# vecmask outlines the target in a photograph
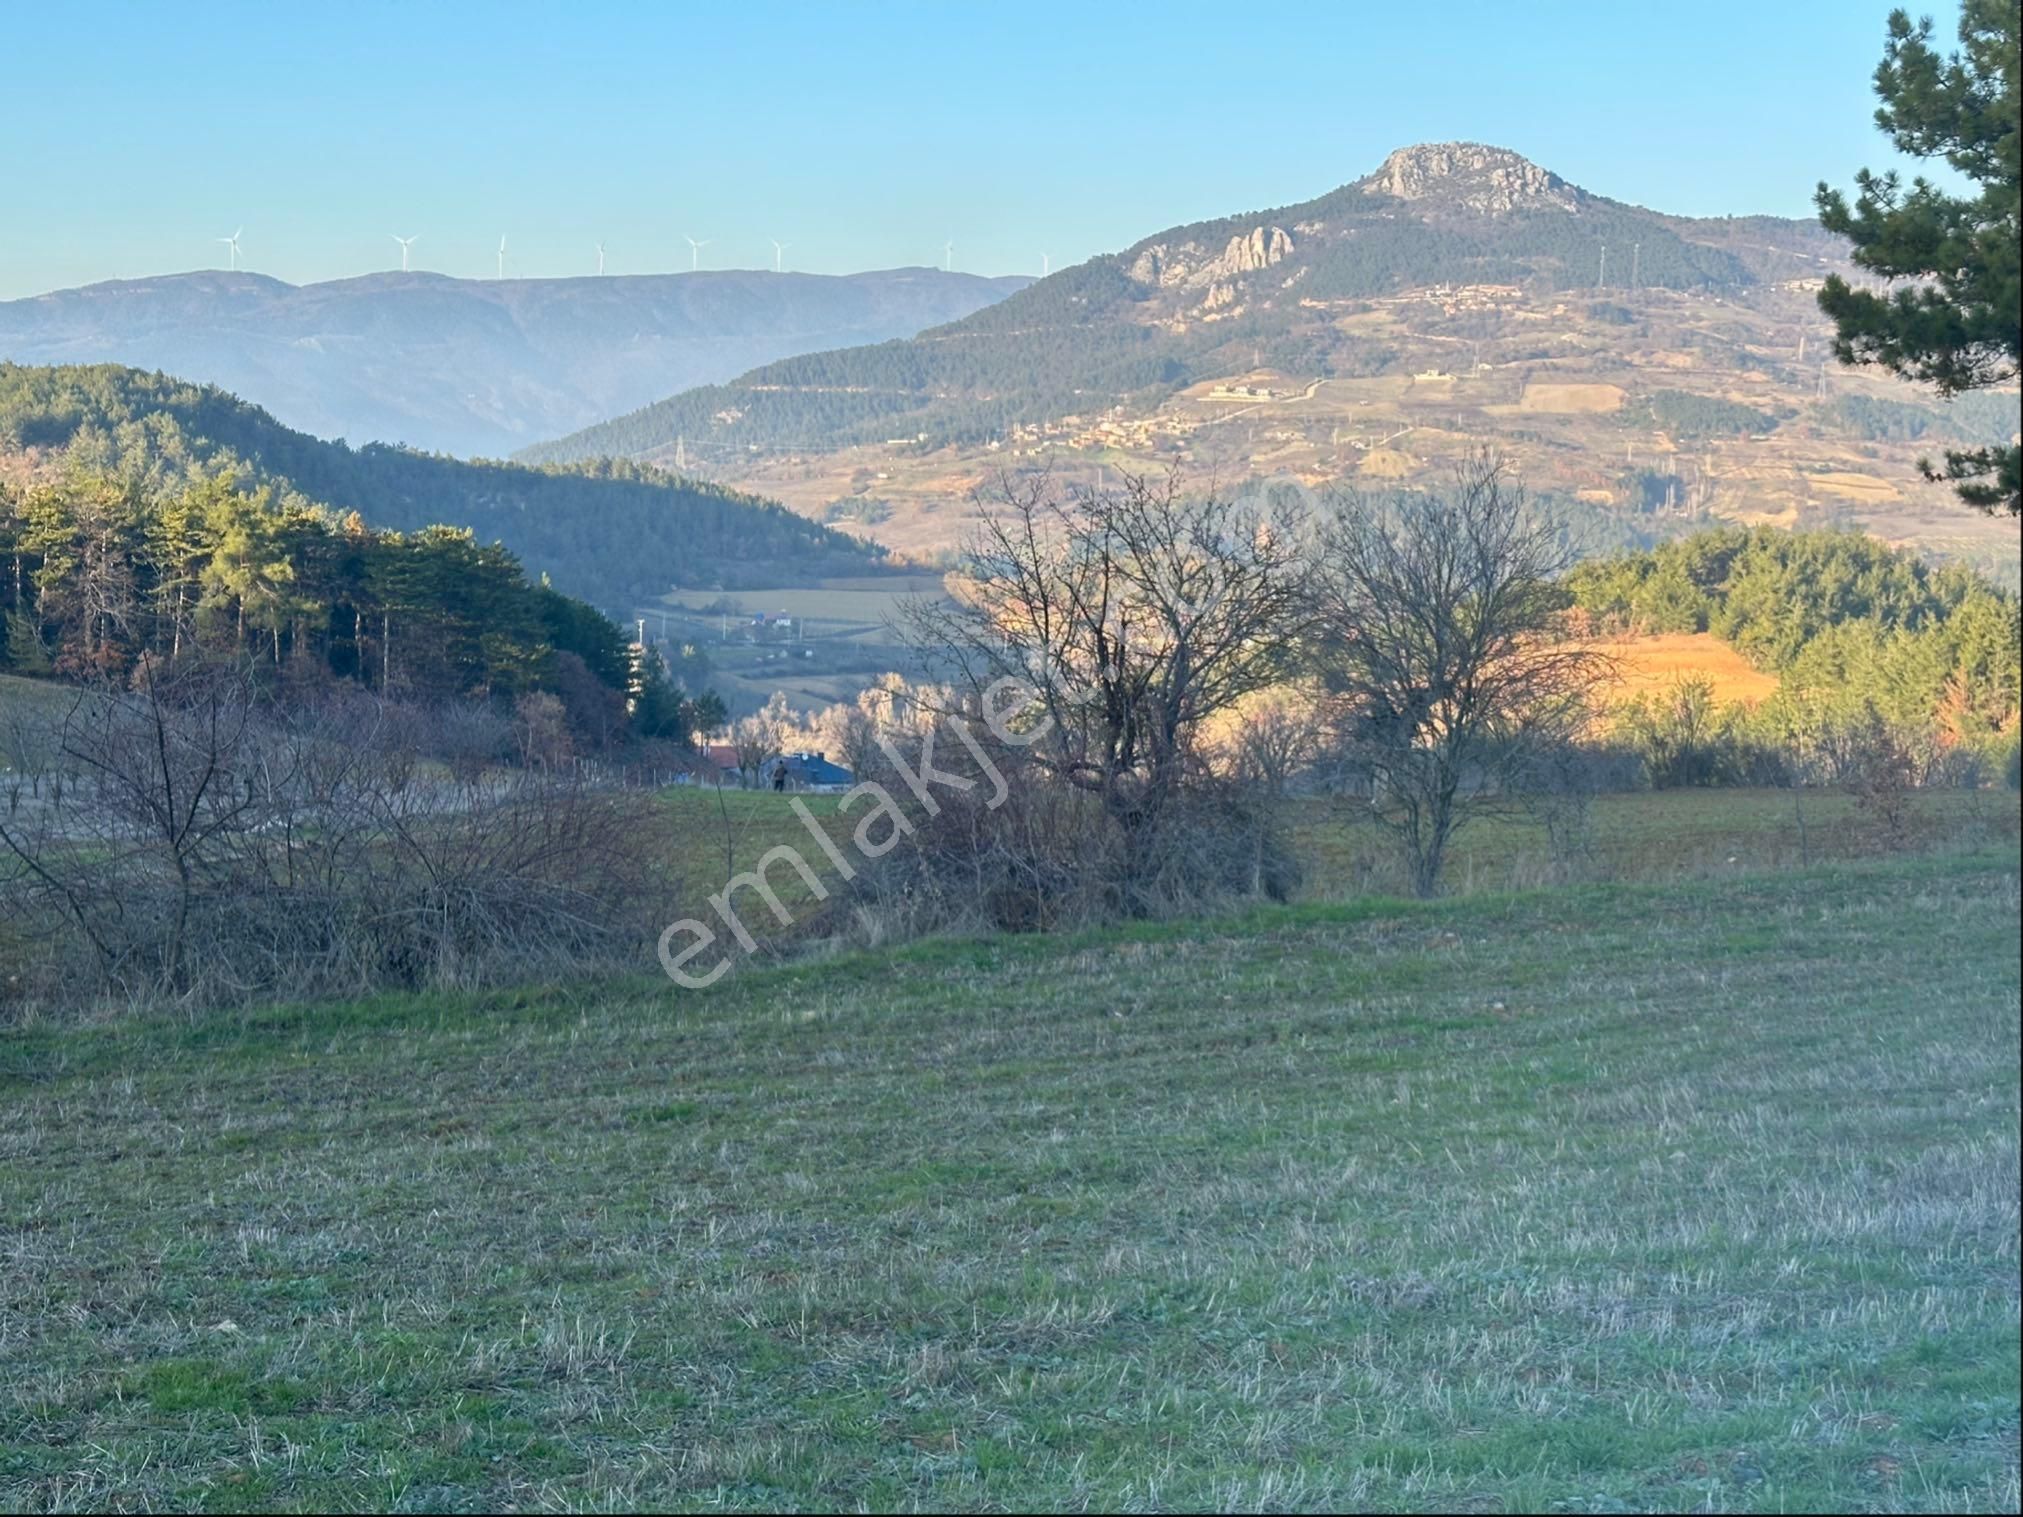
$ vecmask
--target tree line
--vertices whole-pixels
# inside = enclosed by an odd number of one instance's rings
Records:
[[[721,721],[721,705],[705,688],[683,693],[655,658],[637,666],[623,631],[595,608],[528,577],[513,554],[463,528],[429,526],[413,533],[384,530],[220,468],[168,487],[72,465],[50,479],[19,491],[0,488],[0,671],[106,685],[130,683],[145,664],[174,667],[193,659],[241,664],[278,691],[307,694],[340,682],[411,700],[481,699],[508,705],[535,692],[556,698],[580,747],[603,749],[630,735],[686,743],[697,722]]]
[[[1793,532],[1729,527],[1702,532],[1640,552],[1581,564],[1566,579],[1574,603],[1598,628],[1640,633],[1710,632],[1780,679],[1779,692],[1756,707],[1721,706],[1700,682],[1633,703],[1621,720],[1622,735],[1647,756],[1654,784],[1739,783],[1845,776],[1848,754],[1887,742],[1910,783],[1962,765],[1985,773],[2014,768],[2023,691],[2023,636],[2017,599],[1959,566],[1936,566],[1852,531]]]
[[[227,469],[277,492],[357,514],[374,528],[412,534],[446,521],[471,529],[480,541],[499,541],[537,575],[615,615],[676,586],[736,588],[802,582],[831,574],[876,572],[884,550],[802,518],[778,503],[636,465],[606,462],[545,467],[463,460],[374,443],[357,448],[295,432],[223,390],[116,366],[34,367],[0,364],[0,453],[64,454],[89,471],[133,481],[147,491],[169,490],[203,473]]]
[[[1002,805],[947,801],[853,887],[881,910],[946,923],[981,914],[1002,927],[1195,908],[1206,895],[1285,894],[1299,874],[1272,801],[1291,787],[1354,800],[1353,812],[1392,840],[1413,889],[1436,893],[1452,839],[1482,813],[1513,809],[1545,827],[1557,866],[1583,856],[1591,797],[1602,789],[1722,782],[1847,788],[1901,822],[1903,795],[1935,780],[1978,785],[2017,762],[2019,633],[2017,601],[1960,569],[1935,567],[1852,533],[1718,529],[1642,551],[1579,562],[1577,539],[1550,504],[1530,500],[1491,457],[1476,456],[1445,489],[1375,497],[1339,492],[1318,506],[1283,491],[1249,499],[1185,493],[1174,479],[1127,478],[1117,489],[1065,489],[1047,478],[1007,479],[955,571],[955,598],[914,608],[908,634],[943,684],[905,692],[883,689],[814,723],[831,747],[875,768],[875,733],[903,705],[997,732]],[[1756,711],[1718,709],[1697,681],[1623,707],[1611,703],[1618,662],[1607,633],[1713,631],[1782,676],[1782,693]],[[992,728],[992,701],[1019,691],[1021,717]]]

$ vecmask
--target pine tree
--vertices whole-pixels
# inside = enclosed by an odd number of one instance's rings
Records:
[[[235,643],[243,648],[248,629],[266,633],[272,647],[274,662],[280,664],[280,634],[296,613],[295,568],[288,555],[281,522],[273,508],[271,490],[264,487],[248,496],[228,487],[205,498],[205,526],[214,546],[202,575],[208,618],[214,622],[230,607]]]
[[[8,617],[5,655],[7,666],[13,674],[23,676],[45,676],[52,672],[53,665],[35,617],[26,612],[15,612]]]
[[[667,741],[686,747],[693,740],[690,725],[692,712],[669,677],[665,664],[657,650],[649,648],[641,660],[637,692],[632,712],[632,729],[639,737]]]
[[[1856,265],[1885,279],[1915,281],[1886,293],[1857,289],[1831,275],[1818,296],[1821,307],[1837,324],[1836,355],[1846,365],[1878,364],[1906,378],[1933,384],[1945,397],[2013,381],[2023,360],[2023,308],[2019,308],[2019,179],[2019,19],[2013,0],[1963,0],[1959,22],[1960,51],[1947,56],[1934,49],[1929,17],[1914,25],[1902,9],[1890,14],[1883,61],[1876,70],[1877,124],[1905,155],[1943,161],[1980,188],[1974,196],[1951,195],[1920,175],[1906,190],[1896,172],[1857,174],[1855,203],[1821,182],[1815,195],[1823,226],[1852,240]],[[2023,453],[2012,439],[2008,445],[1948,451],[1943,469],[1923,464],[1927,477],[1955,481],[1960,498],[1986,511],[2023,512]]]
[[[722,698],[712,689],[704,689],[689,702],[689,719],[692,730],[705,739],[723,729],[728,721],[728,710]]]

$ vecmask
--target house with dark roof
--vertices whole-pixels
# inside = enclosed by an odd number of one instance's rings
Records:
[[[855,779],[850,771],[826,759],[825,753],[802,752],[784,755],[782,760],[787,768],[788,785],[792,788],[819,791],[839,791],[852,785]]]
[[[828,792],[845,790],[855,782],[850,771],[828,760],[824,753],[804,751],[779,755],[766,761],[758,770],[755,782],[759,788],[771,788],[776,765],[783,765],[786,772],[786,789]],[[701,749],[705,762],[721,772],[725,785],[743,784],[736,746],[729,744],[708,744]]]

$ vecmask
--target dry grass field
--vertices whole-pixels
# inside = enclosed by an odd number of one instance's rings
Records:
[[[1583,414],[1611,413],[1621,409],[1625,396],[1622,388],[1609,384],[1581,383],[1533,383],[1525,386],[1519,404],[1521,410],[1528,412]]]
[[[1715,700],[1720,703],[1741,702],[1752,706],[1776,692],[1780,683],[1777,675],[1756,668],[1731,646],[1707,633],[1678,633],[1617,640],[1600,645],[1616,662],[1617,679],[1607,687],[1606,697],[1613,705],[1670,688],[1685,680],[1704,680],[1712,686]]]
[[[0,1032],[0,1507],[10,1510],[1209,1509],[2013,1511],[2018,1503],[2018,894],[2014,847],[1999,853],[1410,905],[1366,901],[1056,939],[953,941],[744,974],[698,996],[647,981]]]
[[[1828,472],[1810,476],[1810,482],[1815,488],[1841,498],[1866,504],[1891,502],[1901,498],[1902,492],[1886,480],[1870,475],[1848,472]]]

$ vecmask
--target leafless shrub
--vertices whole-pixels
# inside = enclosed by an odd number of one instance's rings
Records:
[[[6,810],[18,814],[24,800],[41,801],[45,786],[56,777],[61,756],[57,716],[40,700],[13,700],[0,707],[0,751],[8,760],[0,781],[6,787]]]
[[[1009,787],[996,808],[981,796],[942,799],[934,815],[915,814],[891,851],[857,865],[847,899],[855,915],[876,922],[881,937],[905,937],[933,931],[1035,931],[1089,924],[1110,914],[1102,886],[1117,874],[1116,841],[1098,806],[1083,792],[1047,783],[1032,765],[1016,762],[1002,773]]]
[[[1901,847],[1908,839],[1912,794],[1921,776],[1920,756],[1914,744],[1872,706],[1866,706],[1861,714],[1842,725],[1837,735],[1836,758],[1841,779],[1862,815],[1870,821],[1892,847]]]
[[[1594,861],[1593,803],[1603,784],[1598,755],[1572,741],[1541,745],[1515,777],[1525,807],[1546,834],[1552,876],[1560,882],[1575,879],[1592,869]]]
[[[1283,797],[1294,784],[1320,762],[1329,744],[1329,722],[1320,700],[1305,692],[1274,692],[1247,708],[1222,746],[1218,771],[1271,797]]]
[[[76,803],[18,812],[0,824],[0,908],[17,934],[40,943],[41,992],[55,999],[169,999],[208,1005],[260,995],[358,992],[379,985],[462,984],[620,958],[649,938],[655,906],[666,901],[664,813],[645,795],[591,785],[575,775],[528,770],[448,775],[418,752],[417,731],[452,731],[452,752],[474,755],[497,725],[441,709],[418,714],[353,690],[308,707],[274,710],[240,672],[190,665],[172,675],[152,672],[134,692],[82,691],[57,728],[61,755],[78,775]]]
[[[560,699],[548,692],[538,691],[521,695],[515,702],[513,736],[521,765],[527,769],[555,770],[568,762],[572,751],[566,711]]]
[[[513,750],[511,721],[488,704],[474,701],[449,701],[430,709],[425,719],[415,722],[416,712],[408,718],[414,725],[416,750],[441,762],[460,786],[476,786],[487,770],[507,759]]]
[[[1252,787],[1203,779],[1169,800],[1154,825],[1124,826],[1090,791],[1059,783],[1048,764],[1023,748],[990,740],[972,727],[981,754],[935,752],[937,769],[973,780],[974,789],[941,793],[931,813],[913,807],[889,850],[883,848],[886,823],[859,823],[877,858],[859,847],[846,889],[815,929],[820,932],[852,931],[881,938],[951,930],[1043,931],[1121,918],[1185,914],[1217,901],[1258,896],[1286,899],[1298,882],[1298,868],[1278,824],[1279,808]]]

